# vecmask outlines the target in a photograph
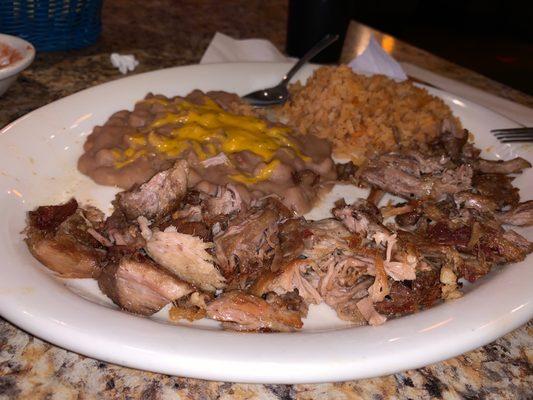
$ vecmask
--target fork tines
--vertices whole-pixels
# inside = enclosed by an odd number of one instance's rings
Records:
[[[533,142],[533,127],[525,127],[523,128],[496,129],[490,131],[496,136],[499,141],[503,143],[524,142]]]

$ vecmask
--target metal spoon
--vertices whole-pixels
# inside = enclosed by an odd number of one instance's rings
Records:
[[[282,104],[287,101],[289,94],[287,87],[290,80],[302,66],[315,56],[338,39],[339,35],[332,35],[328,34],[311,48],[287,73],[283,78],[279,84],[271,88],[267,88],[252,92],[242,97],[245,100],[250,104],[256,106],[267,106],[279,104]]]

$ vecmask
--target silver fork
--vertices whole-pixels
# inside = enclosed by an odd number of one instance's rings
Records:
[[[524,127],[522,128],[494,129],[490,131],[496,136],[499,141],[503,143],[524,142],[533,142],[533,127]]]

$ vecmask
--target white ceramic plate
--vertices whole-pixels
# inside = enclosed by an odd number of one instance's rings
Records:
[[[532,259],[495,271],[468,288],[464,297],[417,314],[390,321],[379,327],[351,327],[338,321],[326,306],[313,307],[302,331],[294,333],[246,334],[221,331],[213,321],[177,326],[167,322],[165,310],[150,318],[137,317],[118,310],[99,291],[92,280],[64,281],[56,278],[30,256],[20,234],[25,224],[25,213],[36,206],[65,200],[72,195],[107,209],[115,190],[97,185],[76,171],[76,161],[81,153],[84,140],[94,126],[102,123],[116,110],[130,108],[149,91],[170,95],[185,94],[194,88],[229,90],[240,94],[274,84],[288,68],[288,64],[229,64],[180,67],[129,77],[86,90],[55,102],[33,112],[4,128],[0,139],[0,314],[23,329],[50,342],[85,355],[130,367],[183,376],[229,381],[275,383],[287,383],[337,381],[381,375],[422,366],[454,356],[489,342],[529,320],[533,314],[532,294],[533,270]],[[515,126],[512,122],[480,106],[437,90],[428,90],[445,101],[475,135],[477,145],[495,157],[507,158],[517,155],[532,159],[532,149],[499,145],[489,134],[489,128]],[[532,170],[515,179],[524,200],[533,198]],[[328,200],[343,196],[350,200],[359,193],[351,187],[337,187]],[[312,215],[323,216],[329,206],[325,204]],[[311,70],[310,66],[299,75],[304,80]],[[524,231],[531,240],[533,230]]]

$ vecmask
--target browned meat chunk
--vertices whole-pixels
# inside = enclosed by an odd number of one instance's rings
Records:
[[[468,139],[468,131],[465,129],[456,129],[455,125],[446,120],[443,124],[442,130],[436,142],[432,144],[433,150],[438,153],[440,152],[450,157],[453,161],[457,161],[463,156],[463,149],[467,143]]]
[[[513,246],[523,251],[524,252],[523,259],[529,253],[533,252],[533,243],[529,241],[525,238],[512,230],[507,230],[509,231],[504,232],[502,236],[506,240],[510,242]]]
[[[26,242],[30,251],[34,257],[51,270],[55,272],[64,278],[89,278],[96,277],[99,272],[99,260],[104,257],[102,251],[85,246],[74,240],[63,236],[51,238],[31,234],[27,237]]]
[[[486,260],[498,263],[508,263],[522,261],[533,249],[533,244],[529,242],[519,234],[511,230],[503,233],[495,231],[491,231],[487,229],[487,232],[479,239],[479,248],[483,253]]]
[[[227,230],[214,237],[215,253],[222,273],[227,280],[230,287],[245,288],[258,277],[265,266],[270,265],[274,256],[274,252],[278,242],[278,224],[280,220],[290,214],[286,208],[275,199],[269,198],[262,205],[258,205],[231,221]]]
[[[464,192],[456,193],[453,198],[456,204],[465,208],[474,209],[480,212],[494,212],[497,208],[497,204],[492,198],[488,197],[468,191],[462,191]]]
[[[267,300],[239,291],[233,291],[224,293],[214,301],[207,306],[207,315],[209,318],[224,322],[224,327],[228,329],[243,331],[279,331],[286,332],[301,328],[303,324],[301,320],[303,314],[305,315],[306,309],[302,302],[295,299],[291,296],[288,300],[275,295],[267,296]]]
[[[507,206],[515,207],[520,202],[519,192],[518,188],[513,187],[512,182],[513,178],[502,174],[475,174],[472,180],[473,186],[478,193],[493,200],[497,205],[500,210]]]
[[[463,258],[457,266],[456,266],[459,276],[473,283],[478,279],[484,276],[490,272],[491,264],[482,260],[484,259],[479,260],[475,258]]]
[[[472,168],[468,165],[464,164],[454,169],[448,169],[438,176],[434,176],[431,178],[432,184],[432,190],[430,196],[437,199],[441,199],[447,195],[451,195],[471,188],[471,182],[473,173]]]
[[[190,285],[172,276],[157,266],[154,262],[138,253],[121,257],[113,257],[110,262],[103,270],[98,280],[99,287],[113,302],[123,309],[136,314],[147,315],[153,314],[170,302],[178,299],[194,291]]]
[[[498,220],[503,224],[506,224],[518,226],[533,226],[533,199],[519,204],[515,207],[510,210],[502,212],[497,215]]]
[[[187,320],[191,322],[197,320],[207,317],[207,305],[212,299],[211,295],[200,292],[193,292],[193,293],[178,300],[173,302],[173,305],[169,311],[169,316],[172,321]]]
[[[149,219],[156,219],[170,213],[179,205],[179,201],[185,194],[187,190],[187,186],[188,166],[186,161],[181,160],[176,162],[172,168],[160,172],[155,175],[147,182],[138,187],[118,194],[116,204],[124,213],[129,219],[133,220],[140,216],[143,216]]]
[[[304,249],[304,239],[309,236],[309,231],[307,229],[307,223],[304,218],[295,219],[288,219],[280,224],[278,228],[279,251],[276,252],[270,269],[275,272],[279,270],[283,265],[287,264],[301,256]]]
[[[53,231],[70,216],[75,213],[78,208],[78,202],[73,198],[61,205],[43,206],[39,207],[35,210],[28,213],[30,226],[40,230]]]
[[[419,220],[421,216],[421,212],[417,210],[413,210],[405,213],[396,215],[395,220],[396,223],[401,227],[407,227],[416,225]]]
[[[510,160],[505,161],[501,160],[491,160],[479,159],[475,160],[474,165],[474,169],[479,172],[483,173],[498,174],[514,174],[519,173],[523,170],[531,167],[531,163],[524,159],[520,157],[515,158]]]
[[[206,212],[210,215],[212,220],[219,215],[223,215],[228,216],[232,214],[237,213],[243,208],[244,204],[237,189],[233,185],[229,184],[225,186],[218,186],[218,193],[213,197],[208,198],[206,202]]]
[[[466,248],[470,240],[472,231],[471,227],[467,226],[462,226],[456,229],[450,228],[446,223],[442,222],[438,222],[428,227],[427,232],[427,237],[429,240],[439,244],[451,246],[456,246],[460,248]]]
[[[390,292],[384,300],[375,304],[375,307],[377,311],[390,317],[399,316],[416,312],[420,310],[431,306],[441,298],[441,285],[439,279],[439,274],[435,271],[426,271],[424,272],[419,272],[416,280],[412,281],[394,282],[391,287]]]
[[[322,267],[325,273],[322,277],[318,286],[318,290],[324,301],[336,311],[339,318],[358,324],[363,324],[367,323],[357,306],[358,301],[362,299],[368,295],[368,289],[372,285],[373,279],[367,275],[369,266],[372,267],[372,261],[367,259],[343,254],[334,254],[329,259]]]
[[[137,223],[128,220],[122,210],[116,209],[111,216],[106,219],[102,233],[107,236],[112,244],[118,246],[125,246],[130,248],[133,252],[145,246],[145,241],[141,234],[140,230]]]
[[[282,295],[297,290],[301,298],[308,304],[318,304],[322,302],[322,298],[317,289],[320,278],[315,269],[313,260],[297,259],[283,265],[281,269],[275,272],[270,271],[265,271],[254,284],[251,291],[254,295],[261,296],[269,292],[273,292]]]
[[[176,228],[178,232],[199,237],[206,242],[212,242],[212,233],[211,226],[217,222],[222,222],[230,218],[231,215],[223,216],[216,215],[212,216],[206,211],[206,205],[211,196],[196,190],[189,190],[182,199],[177,210],[172,213],[161,218],[154,223],[153,227],[157,228],[162,231],[171,226]]]
[[[41,207],[29,213],[29,225],[26,231],[26,243],[32,255],[48,268],[65,278],[87,278],[96,277],[100,272],[99,263],[106,253],[98,241],[89,232],[95,229],[85,210],[78,208],[75,199],[63,205]],[[75,205],[76,209],[72,210]]]
[[[156,230],[152,232],[148,226],[148,221],[143,217],[139,217],[139,224],[146,242],[145,249],[148,255],[162,267],[174,275],[185,281],[190,283],[203,290],[210,292],[214,292],[225,287],[225,280],[218,270],[215,266],[213,256],[207,252],[213,245],[210,243],[206,243],[199,238],[194,236],[178,232],[175,227],[171,226],[162,231]]]
[[[361,178],[371,185],[385,191],[408,199],[429,197],[440,198],[448,194],[453,194],[470,188],[472,175],[472,169],[467,165],[462,165],[456,168],[450,165],[448,169],[448,159],[436,157],[424,156],[416,152],[412,152],[408,154],[386,154],[370,162],[361,173]]]
[[[379,189],[372,187],[367,197],[367,201],[377,207],[382,199],[386,193],[383,191]]]
[[[334,253],[339,253],[350,250],[352,234],[338,221],[330,219],[308,222],[302,219],[293,219],[285,222],[281,225],[279,235],[280,244],[277,256],[270,269],[262,273],[253,286],[253,293],[259,295],[272,291],[279,294],[290,292],[296,289],[307,304],[318,304],[323,300],[319,290],[319,284],[322,276],[326,274],[328,267],[320,265],[328,263]]]
[[[349,304],[351,309],[357,309],[357,312],[371,325],[375,326],[383,324],[387,318],[377,312],[372,301],[370,297],[365,297],[357,302],[353,308],[353,302]]]
[[[348,206],[343,202],[338,202],[332,212],[334,216],[344,224],[349,231],[360,234],[369,238],[373,238],[377,234],[386,235],[390,235],[391,231],[382,224],[383,218],[378,208],[373,204],[363,199],[358,199],[353,204]]]
[[[348,161],[350,162],[343,163],[339,163],[335,165],[337,174],[337,180],[343,182],[347,182],[354,181],[358,168],[352,161]]]

